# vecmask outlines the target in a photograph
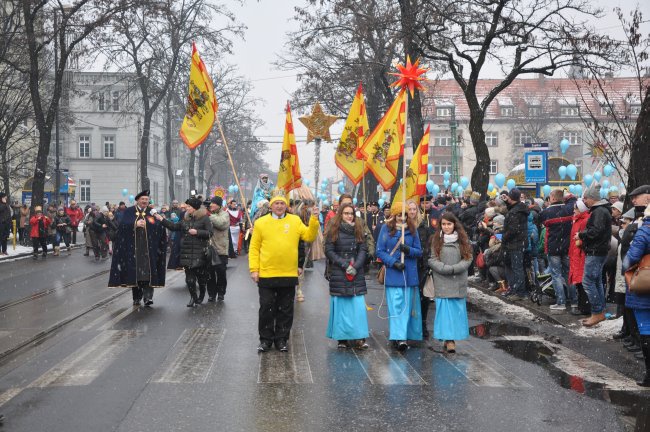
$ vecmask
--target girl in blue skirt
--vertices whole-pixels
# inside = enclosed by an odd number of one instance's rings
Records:
[[[472,261],[472,248],[462,224],[453,213],[447,212],[440,216],[438,223],[440,230],[433,237],[429,266],[432,270],[435,293],[436,312],[434,322],[434,338],[444,341],[444,350],[449,353],[455,353],[455,341],[469,338],[469,331],[466,305],[468,269]]]

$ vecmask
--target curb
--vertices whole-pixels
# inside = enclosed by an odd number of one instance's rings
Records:
[[[25,253],[21,253],[14,255],[2,256],[4,257],[0,258],[0,264],[4,261],[12,260],[21,258],[30,257],[32,256],[32,252],[27,252]],[[78,249],[82,247],[84,245],[80,244],[71,245],[72,250],[73,249]],[[52,250],[48,248],[48,254]]]

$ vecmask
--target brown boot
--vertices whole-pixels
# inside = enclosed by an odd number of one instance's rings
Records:
[[[502,281],[498,281],[498,287],[499,287],[495,292],[499,294],[506,292],[507,292],[508,288],[507,283],[505,280],[500,280]]]
[[[588,319],[582,320],[582,322],[583,326],[588,327],[592,327],[601,322],[605,320],[606,320],[604,312],[602,312],[598,314],[592,314]]]
[[[53,256],[59,256],[60,251],[60,247],[59,246],[55,246],[57,247],[54,247]]]

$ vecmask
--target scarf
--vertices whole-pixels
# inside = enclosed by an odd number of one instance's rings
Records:
[[[457,232],[454,231],[452,234],[443,234],[444,241],[445,245],[447,243],[453,243],[458,241],[458,236]]]
[[[354,222],[352,223],[342,222],[339,229],[347,234],[351,234],[354,235],[355,231]]]

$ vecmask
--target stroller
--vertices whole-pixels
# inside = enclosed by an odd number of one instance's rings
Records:
[[[526,286],[529,293],[529,297],[532,302],[541,305],[543,300],[543,296],[546,295],[555,299],[555,292],[552,283],[552,279],[550,274],[541,274],[537,275],[534,268],[532,260],[537,258],[530,257],[532,256],[527,251],[524,255],[524,262],[526,281]]]

